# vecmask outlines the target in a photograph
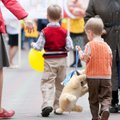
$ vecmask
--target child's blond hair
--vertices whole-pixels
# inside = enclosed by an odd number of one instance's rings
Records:
[[[97,18],[91,18],[86,22],[85,27],[85,31],[90,30],[96,35],[101,35],[104,29],[104,25],[102,19],[100,18],[95,17]]]
[[[52,20],[58,20],[62,17],[61,16],[62,11],[60,6],[56,4],[52,4],[54,5],[50,5],[47,9],[47,16]]]

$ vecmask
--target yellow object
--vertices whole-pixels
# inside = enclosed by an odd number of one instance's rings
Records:
[[[24,28],[25,23],[24,20],[20,20],[21,28]]]
[[[28,57],[29,63],[31,67],[32,68],[37,71],[42,72],[44,71],[44,59],[43,54],[45,53],[44,50],[40,51],[38,51],[32,48],[29,52]]]
[[[73,33],[83,33],[84,31],[84,19],[82,18],[73,19],[69,18],[64,18],[62,21],[62,22],[61,26],[65,28],[66,30],[67,28],[68,20],[66,19],[70,19],[70,30],[69,31]]]
[[[26,26],[24,30],[25,32],[25,37],[30,38],[28,37],[32,38],[30,37],[35,38],[37,38],[39,34],[38,34],[36,22],[35,24],[34,22],[33,31],[29,32],[26,28]]]

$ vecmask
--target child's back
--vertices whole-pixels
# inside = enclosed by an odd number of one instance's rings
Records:
[[[91,51],[90,59],[88,63],[87,64],[86,73],[88,78],[100,78],[98,77],[102,78],[106,78],[110,79],[111,77],[111,66],[112,62],[111,55],[111,50],[109,46],[104,41],[102,38],[98,38],[100,39],[94,40],[89,42],[89,44]]]

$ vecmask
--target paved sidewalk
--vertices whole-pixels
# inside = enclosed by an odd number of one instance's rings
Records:
[[[3,107],[5,107],[7,109],[13,109],[17,112],[16,113],[13,119],[16,120],[91,120],[91,115],[89,109],[88,98],[88,94],[87,94],[79,99],[78,102],[84,109],[83,112],[79,113],[71,112],[73,113],[64,113],[64,115],[58,116],[59,115],[54,115],[54,113],[51,114],[49,118],[45,118],[41,117],[40,112],[40,108],[42,101],[40,89],[40,80],[42,73],[37,72],[33,70],[29,67],[27,56],[28,54],[28,50],[24,51],[22,51],[22,64],[21,68],[15,69],[5,68],[4,71],[4,81],[3,100]],[[120,120],[120,113],[116,113],[118,114],[111,114],[109,120]],[[68,71],[72,70],[69,67]],[[17,60],[17,55],[16,58],[15,60]]]

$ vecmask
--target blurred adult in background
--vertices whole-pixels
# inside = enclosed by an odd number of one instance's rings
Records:
[[[19,24],[19,21],[18,20],[13,18],[14,19],[11,19],[7,22],[6,27],[6,31],[8,35],[8,41],[9,49],[8,54],[9,52],[9,57],[10,67],[12,68],[16,67],[16,64],[15,66],[13,60],[15,55],[16,55],[18,48],[18,42],[19,30],[19,26],[18,28]]]
[[[68,9],[71,13],[72,15],[69,14],[67,15],[71,18],[68,18],[69,20],[70,21],[66,20],[67,21],[70,23],[65,22],[68,24],[70,24],[68,29],[69,29],[71,38],[72,38],[74,47],[73,54],[74,58],[73,63],[69,66],[71,67],[75,67],[76,63],[76,55],[75,46],[81,46],[82,50],[84,46],[83,32],[84,34],[84,22],[85,10],[79,0],[68,0],[67,4],[68,8]],[[82,65],[80,59],[79,59],[78,63],[78,67],[82,67]],[[65,20],[63,18],[62,25],[63,23],[63,27],[65,23],[64,24]],[[67,11],[66,12],[67,14]]]
[[[25,48],[24,49],[25,36],[24,27],[25,27],[24,23],[25,25],[24,20],[19,21],[21,22],[21,49],[24,50]]]
[[[7,118],[11,118],[15,113],[15,111],[11,110],[12,111],[8,111],[3,108],[2,107],[1,102],[2,104],[2,96],[3,80],[3,67],[8,67],[9,65],[8,59],[5,46],[4,43],[4,42],[3,38],[2,33],[5,33],[5,28],[4,21],[3,19],[1,9],[0,11],[0,118],[2,119]],[[7,9],[11,11],[19,20],[22,19],[24,19],[26,22],[26,26],[30,32],[33,28],[33,25],[31,21],[27,20],[27,18],[28,14],[16,0],[1,0],[1,1]]]
[[[32,42],[36,42],[38,37],[38,33],[39,34],[37,30],[37,21],[36,20],[32,20],[33,24],[33,31],[29,32],[24,26],[25,37],[28,42],[29,49],[30,47],[31,49],[31,44]]]
[[[38,19],[37,24],[37,29],[40,35],[41,30],[46,27],[46,25],[50,22],[46,19]]]
[[[74,58],[73,63],[69,66],[71,67],[75,67],[76,61],[76,53],[75,48],[77,45],[81,46],[81,47],[83,51],[84,45],[84,41],[83,37],[84,33],[84,19],[82,18],[78,18],[80,19],[70,19],[70,35],[73,41],[74,49],[73,54]],[[78,62],[78,67],[82,67],[82,64],[80,58]]]
[[[86,22],[88,19],[97,15],[98,16],[103,20],[105,28],[105,31],[103,33],[103,37],[106,43],[107,42],[109,44],[112,50],[113,57],[112,72],[112,98],[110,112],[113,113],[117,113],[120,109],[119,101],[118,90],[118,82],[119,84],[118,77],[118,69],[119,71],[118,65],[120,62],[120,0],[90,0],[89,3],[88,7],[86,11],[86,15],[85,20]]]
[[[80,0],[68,0],[67,7],[68,5],[68,9],[72,14],[73,15],[78,18],[81,17],[82,17],[86,14],[85,13],[84,7],[83,9],[81,2],[80,4]]]
[[[66,19],[68,18],[64,18],[62,21],[62,22],[61,26],[67,29],[68,29],[67,26],[67,24],[70,24],[70,28],[69,32],[70,30],[70,35],[72,39],[74,47],[73,54],[73,63],[69,66],[71,67],[75,67],[76,61],[76,55],[75,46],[79,46],[77,45],[81,46],[81,47],[83,51],[84,45],[84,41],[83,37],[84,33],[84,19],[82,18],[78,18],[74,19],[70,18]],[[78,67],[82,67],[81,60],[79,59],[78,63]],[[71,23],[68,23],[68,19],[70,19],[69,22]]]

